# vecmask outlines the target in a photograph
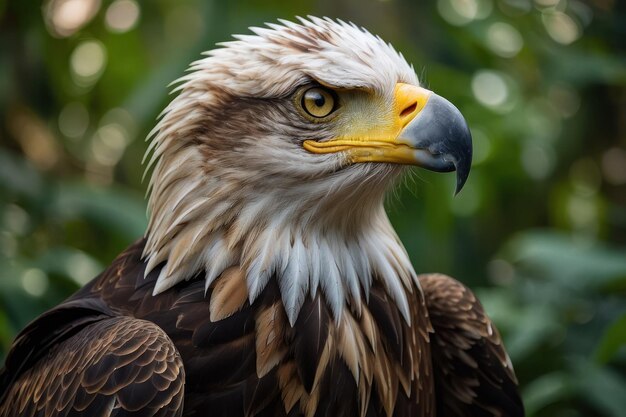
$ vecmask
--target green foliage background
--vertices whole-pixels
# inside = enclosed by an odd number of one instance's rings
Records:
[[[233,33],[246,33],[246,27],[297,15],[326,15],[356,22],[394,44],[415,66],[425,85],[457,104],[469,122],[475,138],[475,163],[467,186],[458,197],[452,198],[453,178],[419,171],[389,202],[389,212],[419,272],[441,271],[457,277],[474,289],[501,330],[519,376],[529,416],[626,416],[626,87],[626,10],[617,0],[485,0],[391,1],[327,0],[146,1],[132,4],[139,6],[140,16],[132,28],[115,28],[129,16],[113,12],[125,0],[59,0],[45,2],[0,0],[0,356],[4,356],[16,332],[35,316],[65,298],[106,266],[124,247],[143,234],[146,221],[141,159],[146,148],[144,139],[167,100],[167,84],[182,74],[188,63]],[[62,22],[62,6],[72,11]]]

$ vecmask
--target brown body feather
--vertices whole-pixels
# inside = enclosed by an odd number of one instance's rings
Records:
[[[0,377],[0,416],[17,416],[239,416],[523,416],[523,410],[517,392],[515,378],[496,331],[469,290],[450,278],[436,275],[421,277],[424,293],[414,286],[411,296],[411,327],[407,324],[381,285],[374,281],[369,300],[359,313],[346,310],[340,320],[335,320],[320,296],[307,299],[294,326],[289,326],[277,285],[271,282],[253,304],[249,305],[245,284],[237,267],[228,270],[205,292],[203,279],[182,283],[157,296],[151,295],[159,268],[143,278],[145,264],[141,258],[144,240],[125,251],[106,271],[63,304],[34,321],[17,340]]]

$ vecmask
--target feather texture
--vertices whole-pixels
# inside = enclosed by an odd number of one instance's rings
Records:
[[[435,385],[437,392],[438,416],[444,417],[481,415],[499,417],[524,417],[524,410],[517,387],[517,381],[510,361],[497,330],[486,315],[481,305],[472,292],[456,280],[440,274],[420,275],[419,280],[425,293],[429,313],[434,330],[432,348],[433,360],[440,365],[435,368]]]
[[[245,275],[243,271],[236,267],[231,267],[223,272],[211,292],[211,296],[209,308],[211,321],[215,322],[229,317],[243,307],[248,299],[247,288],[245,282]]]
[[[62,415],[106,416],[141,411],[141,415],[170,417],[181,414],[184,391],[184,370],[181,358],[171,341],[160,328],[149,322],[125,317],[113,317],[96,321],[73,335],[58,341],[45,356],[30,368],[26,369],[5,389],[5,400],[0,407],[0,416],[39,416],[44,417]]]
[[[174,84],[177,95],[162,113],[159,123],[151,133],[149,167],[154,167],[149,186],[149,222],[145,252],[149,272],[165,262],[154,290],[157,295],[205,270],[207,287],[228,267],[237,265],[246,272],[249,301],[253,303],[273,277],[278,281],[290,325],[294,324],[306,297],[315,297],[320,290],[338,323],[345,305],[359,311],[375,273],[399,307],[405,320],[410,316],[405,293],[415,273],[382,208],[386,192],[405,169],[399,165],[365,164],[344,169],[350,163],[340,155],[311,155],[301,147],[302,140],[331,138],[337,134],[329,124],[309,123],[292,108],[296,89],[310,82],[345,89],[362,89],[376,94],[367,101],[388,103],[397,82],[419,84],[413,69],[390,45],[357,26],[325,19],[313,18],[296,23],[271,25],[267,28],[251,28],[256,35],[238,37],[191,64],[189,72]]]
[[[409,291],[410,327],[382,284],[373,279],[369,304],[364,304],[359,316],[345,308],[338,322],[320,294],[304,300],[299,318],[290,326],[277,281],[272,279],[254,303],[249,303],[242,269],[232,268],[221,274],[206,292],[202,276],[176,285],[165,293],[151,296],[160,270],[152,271],[144,280],[143,241],[127,250],[100,276],[67,301],[32,323],[17,340],[0,378],[0,416],[9,416],[17,406],[27,415],[51,417],[57,415],[55,410],[137,408],[154,411],[145,415],[204,415],[208,409],[217,416],[408,416],[433,417],[485,415],[502,416],[523,416],[512,369],[495,330],[469,290],[445,276],[420,276],[424,293],[416,286]],[[151,381],[133,388],[134,381]],[[51,355],[42,356],[44,349],[50,349]]]
[[[419,85],[412,67],[390,45],[355,25],[328,19],[313,18],[252,29],[255,35],[239,36],[195,62],[173,89],[178,94],[164,111],[150,137],[148,168],[153,170],[149,186],[149,224],[146,237],[125,251],[99,276],[66,301],[34,321],[18,337],[0,374],[0,416],[135,416],[323,417],[375,417],[522,416],[523,412],[513,372],[497,332],[471,291],[443,275],[418,277],[383,208],[384,195],[405,170],[395,164],[353,164],[342,152],[314,156],[301,145],[307,139],[322,141],[343,136],[340,128],[353,129],[355,123],[312,123],[293,104],[301,88],[322,84],[360,97],[358,118],[388,118],[397,82]]]

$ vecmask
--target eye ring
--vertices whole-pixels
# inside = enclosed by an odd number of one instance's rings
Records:
[[[307,88],[301,95],[300,105],[307,115],[316,119],[322,119],[327,117],[336,110],[338,101],[336,94],[334,91],[321,87],[316,87]]]

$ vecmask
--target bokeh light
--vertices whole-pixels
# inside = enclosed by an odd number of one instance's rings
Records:
[[[489,26],[486,36],[486,42],[490,49],[499,56],[507,58],[511,58],[517,55],[523,47],[524,42],[522,37],[518,30],[508,23],[500,22],[495,22]]]
[[[8,127],[12,134],[18,142],[21,148],[29,160],[40,169],[45,170],[50,170],[59,162],[61,150],[59,144],[45,122],[36,114],[32,110],[22,107],[16,107],[9,113],[8,122]]]
[[[494,110],[503,112],[509,110],[509,109],[504,106],[510,98],[510,93],[509,88],[502,74],[498,72],[490,70],[481,70],[474,75],[471,82],[471,89],[476,99],[482,104]]]
[[[3,227],[8,231],[16,235],[24,235],[28,230],[30,220],[27,212],[21,207],[15,204],[11,204],[5,207],[3,215]]]
[[[493,4],[491,0],[437,0],[437,7],[440,14],[448,23],[459,26],[465,25],[477,19],[483,19],[489,16],[493,8]]]
[[[124,131],[124,136],[126,137],[126,141],[129,143],[135,139],[137,126],[134,118],[130,112],[126,109],[121,107],[117,107],[107,111],[102,117],[100,121],[100,125],[103,126],[109,124],[119,124]]]
[[[556,10],[545,10],[542,15],[542,19],[545,29],[552,39],[561,44],[567,45],[577,40],[582,35],[582,31],[578,24],[567,14]]]
[[[548,145],[544,143],[528,142],[522,147],[521,160],[522,166],[529,177],[537,181],[545,179],[553,170],[555,163],[555,159],[554,150]]]
[[[101,271],[102,266],[91,257],[81,251],[75,250],[66,256],[63,263],[63,269],[76,284],[83,285],[87,283],[96,275]]]
[[[44,295],[49,286],[49,281],[48,277],[46,273],[40,269],[35,268],[32,268],[25,270],[22,276],[22,285],[25,291],[29,294],[35,297],[40,297]]]
[[[602,156],[602,173],[607,182],[613,185],[622,185],[626,184],[626,150],[618,147],[613,147],[604,152]]]
[[[515,277],[515,269],[511,263],[503,259],[492,259],[487,265],[487,272],[490,280],[494,283],[501,285],[508,285],[512,283]]]
[[[140,15],[140,8],[138,3],[133,0],[116,0],[106,9],[105,19],[105,23],[109,31],[116,33],[123,33],[132,29],[137,25]]]
[[[100,0],[49,0],[44,10],[44,14],[50,33],[56,36],[63,37],[69,37],[90,22],[97,13],[100,7]]]
[[[96,40],[88,40],[79,44],[72,53],[70,57],[70,67],[74,82],[79,86],[86,87],[93,85],[98,79],[103,72],[106,64],[106,50],[103,44]]]
[[[567,213],[572,225],[579,233],[583,233],[587,238],[592,237],[598,233],[598,218],[597,205],[595,199],[576,193],[570,195],[567,206]]]
[[[79,102],[72,102],[65,105],[62,109],[59,115],[58,122],[60,132],[68,138],[77,139],[83,136],[89,126],[89,113],[85,106]]]
[[[101,165],[112,166],[116,164],[120,159],[129,141],[125,129],[119,123],[111,123],[102,126],[97,130],[92,139],[92,144],[91,149],[93,159]]]
[[[548,97],[553,104],[553,106],[560,114],[564,118],[568,118],[574,116],[580,108],[580,98],[575,89],[568,85],[564,84],[557,84],[551,86],[548,91]]]

